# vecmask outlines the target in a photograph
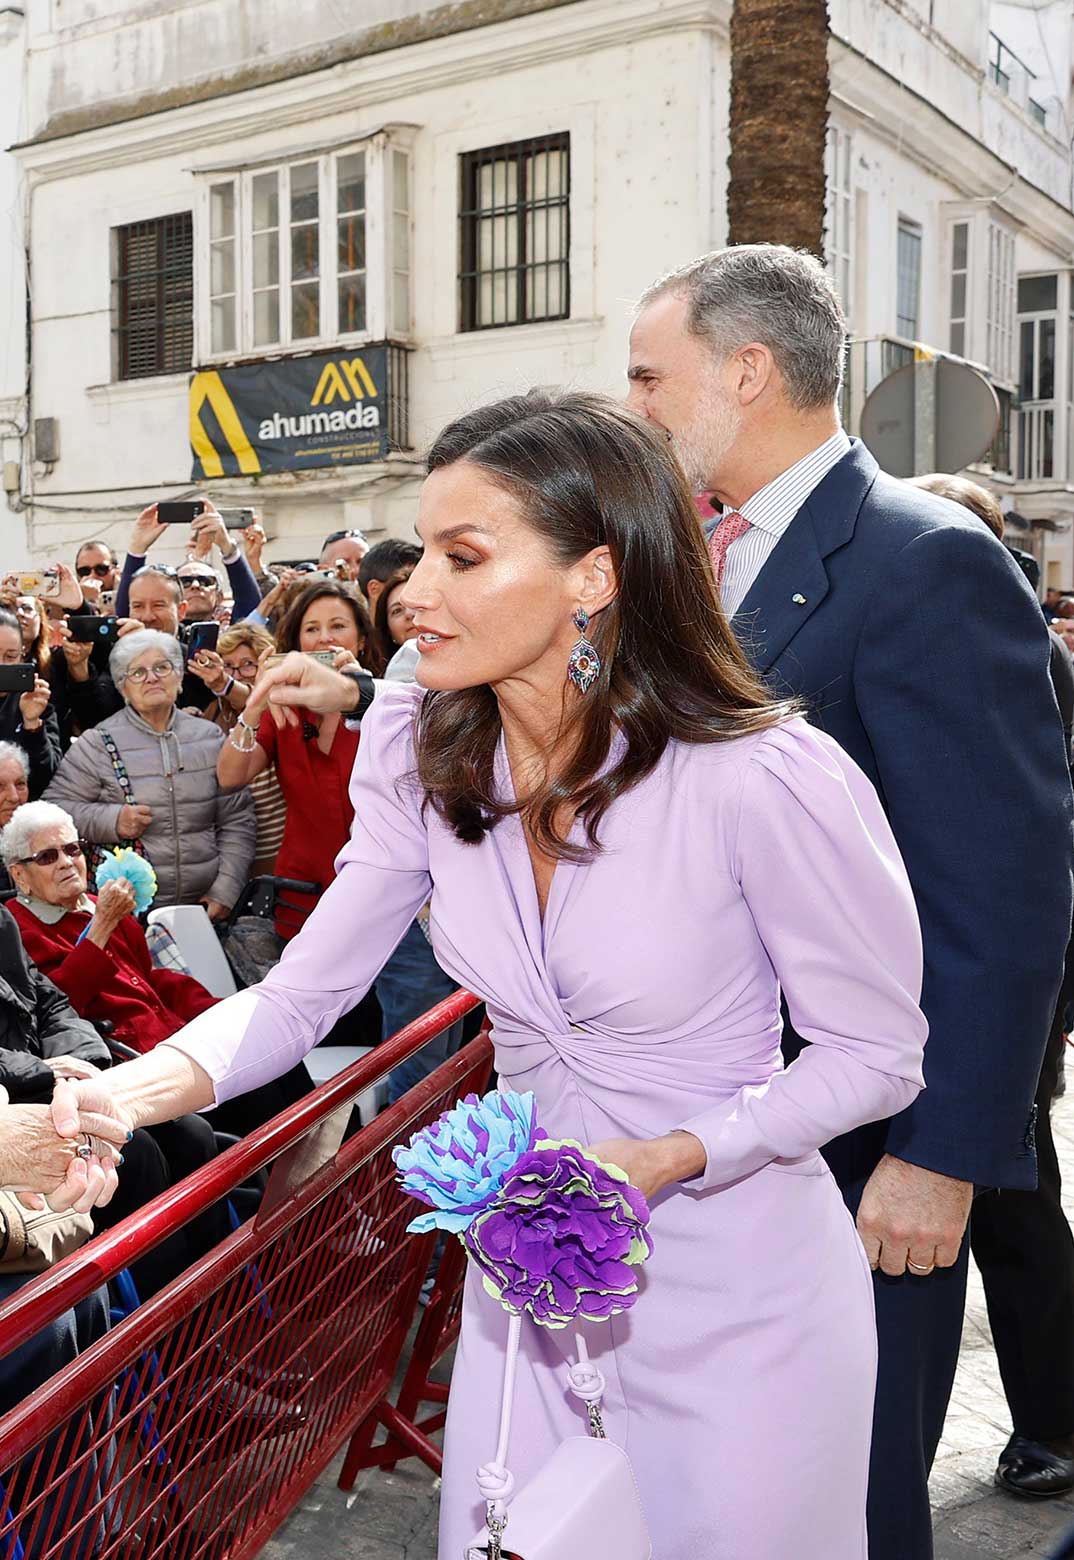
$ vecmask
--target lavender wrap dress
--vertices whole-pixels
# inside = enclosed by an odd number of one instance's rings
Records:
[[[762,735],[706,746],[671,744],[652,776],[614,804],[602,828],[603,853],[588,863],[557,865],[542,925],[524,834],[517,819],[504,820],[478,846],[459,843],[414,789],[412,727],[421,689],[404,685],[380,696],[365,721],[352,787],[356,821],[331,886],[268,980],[206,1012],[169,1041],[198,1061],[225,1100],[292,1067],[362,995],[430,893],[433,948],[444,970],[488,1001],[502,1080],[537,1095],[539,1123],[557,1138],[648,1137],[686,1126],[707,1149],[705,1174],[656,1198],[651,1229],[655,1244],[634,1310],[586,1333],[591,1353],[606,1377],[605,1423],[632,1459],[658,1560],[865,1560],[865,1503],[875,1366],[872,1282],[860,1240],[818,1147],[843,1131],[905,1108],[922,1088],[921,939],[910,886],[874,788],[833,740],[796,719]],[[473,1473],[494,1451],[507,1316],[470,1277],[449,1407],[439,1557],[458,1560],[483,1519]],[[584,1433],[583,1409],[566,1388],[562,1339],[526,1324],[508,1462],[521,1486],[565,1435]],[[784,1072],[779,1051],[781,986],[797,1029],[813,1044]],[[511,787],[501,742],[498,783]]]

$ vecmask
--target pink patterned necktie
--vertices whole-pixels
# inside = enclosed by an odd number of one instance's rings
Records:
[[[721,587],[726,564],[727,553],[731,545],[751,528],[751,522],[737,511],[727,511],[722,516],[709,538],[708,548],[715,574],[717,589]]]

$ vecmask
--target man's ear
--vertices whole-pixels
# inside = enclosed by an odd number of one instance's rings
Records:
[[[179,622],[182,623],[186,617],[188,609],[188,604],[184,598],[177,603],[177,614]]]
[[[761,343],[753,342],[738,350],[734,355],[737,372],[735,388],[740,405],[749,405],[758,399],[773,382],[776,371],[774,359],[769,348]]]
[[[607,546],[594,549],[576,565],[579,572],[576,593],[576,602],[592,617],[608,605],[617,595],[618,583],[611,553]]]

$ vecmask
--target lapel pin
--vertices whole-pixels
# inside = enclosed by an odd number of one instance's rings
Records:
[[[793,604],[802,605],[806,604],[806,597],[799,593],[795,593],[792,598]]]

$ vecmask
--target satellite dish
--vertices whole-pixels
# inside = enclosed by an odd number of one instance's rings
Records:
[[[982,457],[992,444],[999,425],[1000,409],[995,390],[979,371],[964,363],[941,358],[910,362],[883,379],[868,396],[860,418],[861,437],[883,470],[894,477],[909,477],[935,471],[955,473]]]

